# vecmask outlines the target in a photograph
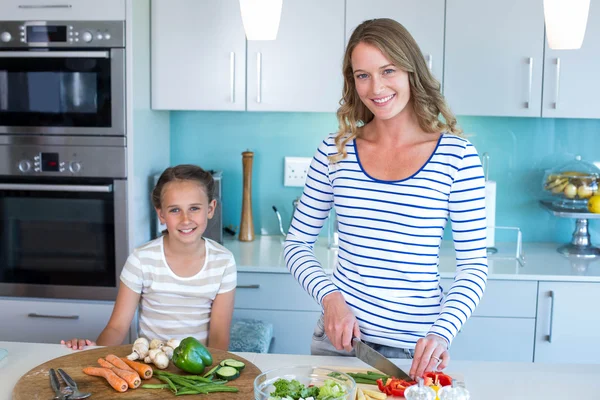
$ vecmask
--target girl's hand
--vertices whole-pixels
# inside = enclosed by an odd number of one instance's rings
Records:
[[[418,377],[422,377],[424,373],[436,370],[442,370],[448,365],[450,358],[448,350],[448,344],[445,339],[436,335],[430,334],[418,340],[415,349],[415,353],[409,375],[414,379]]]
[[[325,333],[333,345],[338,350],[345,350],[349,352],[353,350],[352,341],[352,337],[360,338],[360,331],[358,323],[355,317],[346,303],[340,292],[335,292],[326,296],[323,300]]]
[[[66,340],[61,340],[61,344],[65,345],[69,348],[73,349],[74,350],[80,350],[84,349],[85,346],[96,346],[96,343],[90,340],[86,339],[81,339],[73,338],[73,339],[65,341]]]

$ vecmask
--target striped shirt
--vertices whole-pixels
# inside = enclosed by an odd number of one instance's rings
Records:
[[[178,277],[168,265],[165,256],[162,236],[134,250],[127,260],[120,276],[121,282],[135,292],[141,294],[139,313],[139,336],[154,339],[168,340],[172,338],[182,339],[189,336],[193,336],[204,344],[207,342],[212,303],[217,294],[229,292],[235,288],[237,279],[236,267],[233,255],[225,247],[205,237],[206,253],[204,267],[193,277]]]
[[[401,348],[414,348],[418,339],[428,334],[438,334],[450,343],[477,306],[483,294],[487,279],[485,200],[485,183],[480,160],[474,147],[468,140],[454,135],[442,134],[430,158],[414,175],[400,181],[385,181],[374,179],[363,170],[354,140],[346,145],[348,157],[333,164],[326,158],[337,153],[333,135],[329,136],[318,149],[312,161],[304,190],[296,211],[285,243],[284,254],[288,269],[310,295],[321,305],[324,296],[335,291],[341,292],[359,323],[363,339],[370,342]],[[338,217],[339,249],[336,264],[330,280],[314,255],[313,246],[332,206]],[[439,275],[439,252],[444,230],[450,218],[456,255],[456,270],[454,283],[444,298]]]

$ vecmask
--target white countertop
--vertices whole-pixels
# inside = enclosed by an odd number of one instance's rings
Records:
[[[600,398],[600,365],[520,363],[494,362],[462,362],[451,362],[450,367],[444,372],[460,374],[464,378],[473,400],[539,400],[596,399]],[[0,362],[0,400],[9,400],[14,386],[21,376],[38,365],[54,358],[73,353],[63,345],[8,342],[0,342],[0,348],[8,349],[8,356]],[[284,366],[301,365],[349,367],[364,368],[368,366],[354,357],[323,357],[299,355],[260,354],[252,353],[236,353],[254,364],[263,371]],[[395,360],[401,368],[409,365],[406,360]]]
[[[565,257],[556,251],[560,244],[554,243],[523,243],[523,250],[525,262],[522,267],[516,258],[516,245],[512,243],[497,243],[498,254],[488,255],[489,279],[500,280],[525,280],[591,282],[600,282],[600,258],[592,261],[587,261],[583,259]],[[253,242],[241,242],[236,238],[226,237],[223,245],[232,252],[235,258],[239,272],[289,273],[285,265],[283,257],[283,236],[275,235],[271,236],[257,236]],[[440,254],[440,274],[442,278],[453,278],[456,264],[452,242],[443,242]],[[326,270],[331,272],[335,266],[337,254],[337,249],[328,249],[327,238],[319,238],[315,246],[315,253],[317,258]]]

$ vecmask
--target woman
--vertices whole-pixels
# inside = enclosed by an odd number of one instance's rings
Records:
[[[448,346],[479,303],[484,291],[487,277],[485,202],[484,176],[477,153],[470,142],[461,137],[454,117],[440,92],[440,85],[431,74],[418,45],[402,25],[390,19],[377,19],[364,22],[355,29],[348,43],[343,63],[344,89],[338,112],[339,131],[325,139],[314,156],[303,193],[285,243],[285,257],[288,268],[303,287],[323,308],[323,314],[316,327],[311,348],[312,354],[333,355],[354,355],[351,338],[358,337],[388,357],[413,359],[409,375],[416,377],[436,368],[444,369],[449,361]],[[336,267],[330,279],[314,256],[313,246],[332,206],[338,217],[339,251]],[[445,226],[449,218],[452,224],[457,267],[454,282],[445,298],[439,282],[439,250]]]

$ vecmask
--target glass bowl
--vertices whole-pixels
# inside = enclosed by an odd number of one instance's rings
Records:
[[[562,208],[575,209],[586,209],[588,199],[593,195],[599,193],[600,177],[600,169],[593,164],[581,160],[581,156],[576,156],[574,160],[558,167],[546,171],[544,177],[542,186],[545,192],[555,198],[554,205]]]
[[[356,395],[356,384],[352,377],[342,372],[327,368],[311,366],[291,366],[287,367],[274,369],[265,372],[257,376],[254,382],[254,394],[255,400],[268,400],[271,396],[270,394],[275,390],[273,383],[279,379],[296,380],[307,387],[311,385],[321,387],[326,379],[331,379],[346,389],[346,395],[339,399],[350,400],[354,400]]]

